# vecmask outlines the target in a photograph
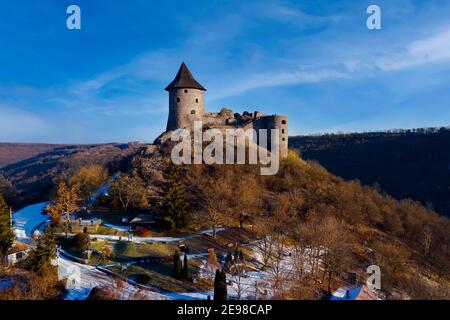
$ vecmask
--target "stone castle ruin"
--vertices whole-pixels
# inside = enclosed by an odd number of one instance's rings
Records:
[[[267,129],[270,142],[270,137],[271,129],[279,129],[279,143],[280,157],[283,158],[287,157],[288,147],[288,117],[280,115],[264,115],[260,112],[255,111],[254,113],[244,112],[242,114],[236,113],[229,109],[223,108],[218,112],[206,112],[204,99],[206,90],[200,83],[196,81],[186,65],[183,62],[175,78],[165,89],[169,94],[169,115],[165,134],[178,129],[193,129],[194,121],[202,121],[203,129],[220,129],[223,133],[227,129],[255,129],[258,134],[258,129]]]

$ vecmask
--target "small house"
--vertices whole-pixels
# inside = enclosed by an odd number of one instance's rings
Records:
[[[339,288],[338,290],[334,292],[330,298],[330,300],[380,300],[380,299],[377,294],[377,293],[367,287],[367,286],[363,285],[352,289],[343,288]]]
[[[70,222],[72,230],[73,233],[77,233],[84,232],[85,228],[89,233],[93,233],[97,231],[102,222],[102,220],[98,218],[85,219],[79,218],[78,219],[72,220]]]
[[[130,223],[131,229],[133,231],[141,232],[146,230],[146,231],[150,230],[150,228],[156,224],[157,224],[157,222],[153,215],[149,214],[141,214],[132,219]]]
[[[27,258],[31,251],[31,246],[28,245],[19,241],[15,240],[10,248],[7,253],[7,261],[8,265],[14,265],[19,262]]]

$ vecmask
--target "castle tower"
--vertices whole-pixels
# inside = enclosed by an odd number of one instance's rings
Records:
[[[278,129],[279,131],[279,150],[280,158],[287,158],[288,154],[288,116],[276,115],[273,118],[271,125],[270,124],[271,129]]]
[[[253,122],[253,128],[257,130],[264,129],[268,130],[269,139],[268,144],[269,150],[271,150],[271,136],[270,138],[271,129],[279,129],[279,152],[280,158],[286,158],[288,155],[288,117],[281,115],[270,115],[268,116],[263,116]]]
[[[185,63],[182,64],[175,78],[165,89],[165,90],[169,92],[169,114],[166,131],[175,130],[179,128],[183,128],[192,129],[194,120],[200,120],[205,111],[204,102],[204,96],[205,88],[195,80]]]

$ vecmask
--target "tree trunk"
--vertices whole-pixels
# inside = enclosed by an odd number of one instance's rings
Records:
[[[328,274],[328,281],[329,279],[328,284],[328,293],[331,294],[331,286],[332,278],[332,274],[330,271]]]
[[[68,233],[69,227],[70,215],[67,211],[66,213],[66,220],[65,233],[65,237],[67,241],[68,238]]]

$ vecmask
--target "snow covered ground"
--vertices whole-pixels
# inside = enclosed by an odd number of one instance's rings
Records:
[[[99,188],[98,188],[92,196],[90,200],[91,200],[91,203],[95,203],[100,196],[103,196],[108,195],[109,191],[111,187],[111,183],[106,183]],[[112,178],[112,181],[116,180],[119,176],[119,174],[114,174]]]
[[[200,234],[209,235],[209,236],[213,236],[213,234],[214,230],[212,229],[206,229],[208,230],[204,230],[200,232]],[[219,228],[216,228],[216,234],[220,232],[225,230],[225,228],[221,228],[223,227]]]
[[[244,246],[252,250],[251,256],[253,263],[245,263],[244,271],[240,274],[227,274],[228,290],[228,294],[231,299],[236,299],[239,295],[241,299],[269,299],[274,295],[275,291],[273,287],[276,278],[282,285],[283,287],[288,286],[293,283],[295,272],[295,260],[301,258],[295,256],[301,254],[303,257],[303,269],[305,273],[311,272],[311,262],[316,258],[311,258],[311,249],[305,249],[302,253],[296,252],[292,246],[284,246],[280,261],[277,263],[272,262],[262,271],[263,259],[261,251],[261,243],[264,239],[253,242]],[[207,265],[207,254],[199,254],[197,255],[188,255],[189,259],[194,258],[198,258],[202,259],[200,267],[199,277],[205,279],[214,279],[214,272]],[[315,253],[320,256],[324,253],[325,248],[317,248]],[[321,259],[316,259],[316,263],[321,265]]]
[[[45,208],[48,204],[48,202],[43,202],[28,206],[14,213],[13,214],[14,228],[14,232],[18,240],[30,244],[31,242],[31,237],[33,233],[38,227],[46,222],[49,218],[48,216],[41,213],[43,208]]]
[[[213,299],[214,293],[211,289],[211,291],[203,292],[195,292],[177,293],[173,292],[171,293],[167,293],[163,294],[169,299],[178,300],[207,300],[208,296],[210,296],[212,300]]]
[[[179,238],[171,237],[138,237],[134,236],[132,239],[132,242],[137,243],[151,243],[162,242],[166,243],[171,242],[178,242],[186,239],[186,237],[177,237]],[[125,236],[105,235],[103,235],[91,234],[90,237],[93,238],[104,240],[114,241],[118,241],[122,240],[124,241],[129,239]]]
[[[67,300],[82,300],[86,299],[92,289],[97,286],[102,287],[108,287],[114,290],[115,282],[114,278],[92,266],[77,263],[61,256],[58,259],[58,267],[61,278],[67,278],[69,282],[69,286],[73,288],[69,288],[67,296],[64,298]],[[133,297],[133,295],[139,291],[145,299],[154,300],[165,300],[170,298],[160,293],[141,289],[126,282],[124,282],[124,287],[120,290],[119,299],[129,299]]]
[[[130,227],[129,226],[125,226],[117,225],[107,223],[103,223],[101,224],[109,228],[121,231],[129,231]]]
[[[57,261],[60,277],[69,279],[69,288],[67,296],[64,298],[71,300],[81,300],[86,299],[92,289],[97,286],[114,288],[116,282],[112,276],[99,270],[95,267],[78,263],[63,257],[59,257]],[[228,289],[230,297],[236,297],[239,289],[241,298],[246,299],[252,299],[256,295],[270,297],[271,293],[270,287],[271,275],[268,271],[261,271],[248,269],[243,276],[238,279],[230,276]],[[31,243],[31,236],[36,229],[44,226],[48,220],[48,216],[41,214],[42,209],[48,205],[48,201],[28,206],[14,213],[13,217],[15,225],[15,233],[19,240],[24,242]],[[136,286],[126,282],[124,287],[119,294],[119,299],[130,299],[138,290],[145,299],[155,299],[164,300],[169,299],[192,300],[206,300],[208,296],[213,296],[213,291],[192,293],[186,292],[159,293],[151,290],[140,289]],[[212,234],[212,229],[201,231],[197,234],[184,237],[133,237],[132,241],[136,243],[177,242],[188,239],[195,236]],[[92,238],[114,241],[127,240],[127,237],[123,237],[111,235],[91,235]],[[189,259],[205,259],[209,253],[187,255]],[[286,261],[282,262],[287,266],[291,265],[290,257],[286,256]],[[121,230],[128,230],[127,227],[107,225],[115,228],[120,227]],[[218,228],[215,232],[222,232],[225,228]],[[258,256],[255,251],[255,257],[258,258]],[[250,247],[254,247],[253,243]]]
[[[137,243],[148,243],[163,242],[167,243],[172,242],[177,242],[189,239],[198,235],[198,234],[191,235],[182,237],[145,237],[133,236],[131,241]],[[125,236],[107,235],[101,235],[91,234],[91,238],[95,238],[105,240],[116,241],[125,240],[129,239]],[[104,226],[114,229],[122,231],[129,231],[129,226],[121,226],[107,223],[103,223]],[[212,235],[213,231],[212,229],[208,229],[199,232],[199,234],[208,235]],[[225,230],[225,228],[216,228],[216,233],[220,232]]]

